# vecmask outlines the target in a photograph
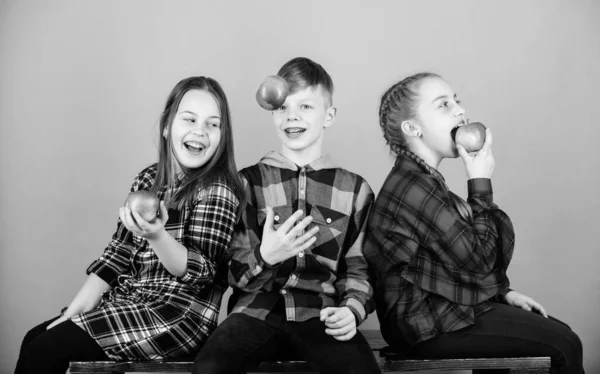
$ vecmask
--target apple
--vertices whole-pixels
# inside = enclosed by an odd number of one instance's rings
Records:
[[[289,88],[287,83],[284,78],[276,75],[270,75],[261,83],[256,93],[256,100],[261,107],[267,110],[274,110],[280,108],[285,101],[289,93]]]
[[[466,125],[461,126],[456,130],[454,138],[455,142],[463,146],[467,152],[473,152],[477,151],[481,149],[485,141],[486,133],[486,127],[482,123],[478,122],[474,122]]]
[[[147,191],[143,190],[139,190],[130,193],[127,198],[124,204],[125,206],[130,208],[133,211],[137,211],[145,221],[152,223],[156,220],[158,216],[158,212],[160,204],[158,197],[154,193]]]

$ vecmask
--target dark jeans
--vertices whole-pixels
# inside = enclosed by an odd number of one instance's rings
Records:
[[[370,347],[363,335],[359,332],[350,340],[343,342],[337,340],[325,333],[325,325],[317,317],[304,322],[287,322],[283,314],[270,313],[264,321],[239,313],[229,315],[222,324],[213,332],[200,351],[194,363],[192,373],[202,374],[223,373],[244,373],[256,367],[262,362],[274,358],[282,345],[286,344],[321,373],[357,373],[364,374],[381,372]]]
[[[551,374],[579,374],[583,373],[582,358],[582,345],[578,336],[564,323],[551,317],[547,318],[535,313],[504,304],[494,303],[493,309],[476,317],[474,325],[454,332],[442,334],[435,338],[419,343],[406,353],[406,357],[419,359],[454,358],[547,356],[551,357]],[[509,372],[501,370],[489,371],[496,373]],[[481,374],[486,371],[476,371]]]
[[[58,318],[54,318],[35,327],[28,332],[23,340],[14,374],[62,374],[66,373],[70,361],[85,361],[108,360],[107,356],[95,340],[90,337],[88,333],[69,320],[61,323],[48,330],[47,326]]]

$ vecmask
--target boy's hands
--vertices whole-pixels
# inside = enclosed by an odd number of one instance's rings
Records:
[[[160,201],[160,216],[152,223],[146,222],[137,211],[132,211],[129,207],[125,206],[119,209],[119,215],[121,220],[127,229],[136,235],[143,237],[147,239],[151,239],[159,234],[164,227],[169,218],[167,209],[166,209],[164,201]]]
[[[528,311],[532,311],[541,315],[547,318],[548,316],[543,306],[530,297],[511,290],[505,295],[505,299],[508,305],[520,308]]]
[[[273,228],[274,212],[272,208],[267,207],[267,216],[265,222],[260,249],[260,253],[264,262],[271,266],[284,261],[309,248],[316,240],[315,234],[318,232],[318,226],[314,227],[304,234],[305,228],[312,222],[313,218],[308,216],[301,220],[298,224],[294,225],[302,216],[303,212],[299,209],[290,217],[276,230]]]
[[[67,320],[70,317],[63,316],[52,322],[52,323],[48,325],[46,329],[49,330],[55,326]]]
[[[325,308],[320,311],[320,320],[324,322],[327,328],[325,329],[326,334],[333,336],[336,340],[343,341],[350,340],[356,333],[357,329],[355,315],[348,307],[344,306],[345,307],[329,307]]]
[[[459,155],[464,163],[468,179],[481,178],[490,178],[495,168],[495,160],[492,151],[492,134],[489,128],[486,131],[486,137],[485,142],[480,150],[472,155],[467,152],[461,145],[456,145]]]

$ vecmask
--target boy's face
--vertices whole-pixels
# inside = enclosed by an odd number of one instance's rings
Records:
[[[282,142],[284,156],[300,156],[300,159],[308,163],[321,156],[322,148],[322,141],[324,130],[332,124],[335,117],[335,108],[331,106],[331,100],[326,92],[319,86],[301,89],[287,96],[286,100],[281,108],[273,112],[273,119],[277,134]]]

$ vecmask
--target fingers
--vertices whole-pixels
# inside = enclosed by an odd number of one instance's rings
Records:
[[[271,231],[273,230],[274,212],[272,208],[270,207],[266,207],[267,213],[267,214],[264,226],[264,230],[267,231]]]
[[[337,309],[337,308],[330,307],[326,307],[320,311],[320,320],[324,322],[327,317],[334,314]]]
[[[491,149],[493,142],[491,129],[490,128],[486,128],[486,137],[483,145],[480,151],[488,151]]]
[[[530,308],[535,309],[538,313],[547,318],[548,316],[545,310],[541,304],[532,299],[530,299],[529,301],[528,299],[528,303],[530,307]]]
[[[168,215],[168,211],[166,207],[165,203],[162,199],[160,202],[160,215],[159,219],[166,223],[167,222],[169,217]]]
[[[304,214],[302,210],[298,210],[293,214],[280,226],[278,230],[285,234],[290,233],[294,235],[294,236],[298,236],[304,229],[312,220],[311,216],[306,217],[296,225],[296,223],[302,216]],[[302,225],[303,225],[299,231],[298,227]]]
[[[351,339],[356,333],[356,326],[354,325],[347,325],[341,328],[335,329],[326,328],[325,333],[337,339],[337,340],[344,341]]]
[[[471,156],[468,153],[465,148],[461,145],[457,144],[456,146],[458,153],[462,160],[466,162]]]

